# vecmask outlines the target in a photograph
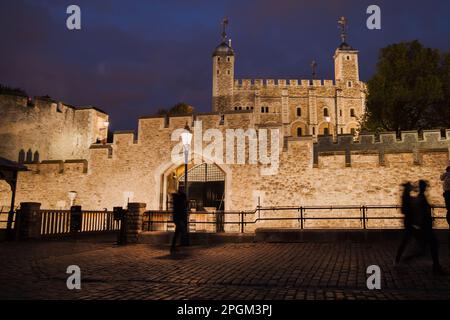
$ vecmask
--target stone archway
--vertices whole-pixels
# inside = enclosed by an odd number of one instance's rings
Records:
[[[177,163],[173,163],[172,161],[168,161],[161,165],[155,170],[154,177],[154,181],[156,186],[157,198],[157,202],[156,207],[162,210],[168,210],[167,201],[166,201],[170,187],[172,188],[176,187],[174,185],[170,185],[169,177],[178,169],[179,170],[181,166],[184,173],[184,165]],[[224,183],[223,198],[224,206],[221,208],[224,210],[229,210],[231,197],[231,193],[232,171],[227,165],[223,164],[219,164],[212,161],[207,160],[199,164],[200,165],[206,162],[209,165],[214,165],[222,171],[224,175]],[[188,170],[199,165],[193,164],[192,161],[189,165]]]
[[[303,121],[299,120],[294,122],[293,122],[290,127],[290,135],[293,137],[297,137],[302,136],[309,135],[308,128],[307,124]]]
[[[191,164],[188,168],[188,180],[190,207],[198,211],[223,211],[225,206],[225,173],[215,164],[209,164],[205,162],[197,165]],[[185,187],[184,165],[180,165],[180,167],[176,168],[173,173],[168,175],[166,203],[170,200],[170,194],[176,191],[180,185],[181,186]]]
[[[318,129],[318,133],[316,134],[323,135],[335,135],[335,127],[333,123],[331,123],[323,121],[324,122],[319,123]]]

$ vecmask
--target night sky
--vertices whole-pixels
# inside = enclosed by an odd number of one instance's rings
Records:
[[[139,116],[154,114],[158,108],[169,107],[181,101],[189,103],[202,112],[211,111],[211,52],[220,43],[221,23],[223,16],[229,17],[229,33],[236,55],[236,78],[309,78],[311,74],[310,62],[314,59],[318,62],[317,78],[333,79],[333,52],[340,42],[336,19],[344,14],[349,20],[348,43],[360,51],[360,73],[362,80],[368,80],[374,72],[379,49],[391,43],[417,39],[427,46],[450,52],[450,0],[411,1],[349,0],[342,1],[258,0],[225,1],[209,0],[148,0],[144,1],[94,0],[0,0],[0,83],[25,89],[31,95],[49,95],[53,98],[74,105],[99,107],[109,113],[113,130],[134,129]],[[66,7],[72,4],[80,5],[82,14],[82,31],[69,31],[66,27]],[[367,30],[366,25],[366,9],[371,3],[381,6],[382,30]]]

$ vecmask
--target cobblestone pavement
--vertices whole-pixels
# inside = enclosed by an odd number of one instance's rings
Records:
[[[0,299],[7,299],[450,299],[450,276],[432,276],[429,256],[394,267],[392,263],[397,244],[377,243],[308,243],[274,244],[255,243],[243,244],[228,244],[213,246],[195,246],[181,250],[174,256],[168,255],[168,247],[143,244],[120,247],[113,245],[111,241],[96,242],[84,240],[13,243],[0,243]],[[373,264],[379,265],[382,271],[382,290],[368,290],[366,286],[366,267]],[[70,265],[77,265],[81,268],[82,290],[68,290],[66,286],[66,268]],[[450,258],[447,244],[441,244],[442,265],[450,271]]]

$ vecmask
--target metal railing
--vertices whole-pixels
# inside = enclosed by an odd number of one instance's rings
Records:
[[[40,210],[41,216],[41,235],[45,236],[52,235],[62,235],[71,233],[71,210]],[[90,232],[114,231],[120,229],[120,221],[114,220],[114,214],[110,211],[81,211],[81,229],[79,232],[85,233]]]
[[[401,205],[349,205],[347,206],[302,206],[266,207],[258,206],[254,211],[229,211],[203,212],[189,212],[189,231],[194,232],[253,232],[256,227],[290,228],[303,229],[402,229],[404,217],[401,211]],[[143,231],[174,231],[174,224],[172,218],[172,211],[151,210],[144,213],[143,226]],[[445,205],[432,205],[432,212],[434,223],[434,228],[448,228],[445,215]]]
[[[189,228],[190,232],[225,232],[225,226],[229,226],[228,230],[245,233],[245,226],[248,224],[255,224],[254,215],[255,211],[216,211],[212,212],[204,211],[189,212]],[[164,210],[152,210],[144,212],[143,220],[143,231],[173,231],[175,227],[173,220],[173,212]],[[251,219],[247,218],[251,215]]]
[[[11,207],[9,206],[0,206],[0,229],[6,229],[10,210]],[[15,212],[14,210],[14,214],[12,223],[12,227],[14,228]],[[16,206],[15,211],[17,208]]]

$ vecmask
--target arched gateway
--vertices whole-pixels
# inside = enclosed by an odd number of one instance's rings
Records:
[[[225,210],[227,201],[227,192],[228,176],[225,169],[214,163],[206,163],[196,164],[190,163],[188,166],[188,182],[190,207],[198,211],[205,211]],[[160,204],[160,209],[170,209],[172,204],[171,194],[177,190],[179,186],[185,186],[184,165],[180,165],[170,167],[162,174],[161,181]]]

